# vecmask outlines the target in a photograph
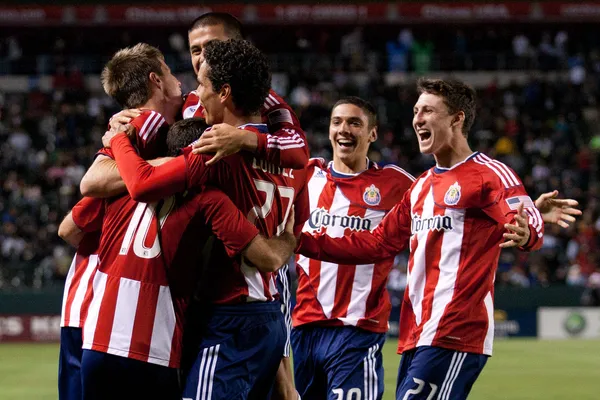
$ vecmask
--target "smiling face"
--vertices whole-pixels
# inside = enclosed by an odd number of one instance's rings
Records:
[[[208,75],[210,68],[206,62],[203,62],[200,67],[197,77],[198,83],[197,93],[204,108],[204,114],[206,123],[210,126],[223,122],[224,100],[223,95],[223,87],[220,92],[215,92],[212,83],[208,77]]]
[[[416,133],[421,153],[426,154],[438,154],[450,145],[452,138],[456,131],[460,134],[460,130],[452,128],[453,123],[456,123],[457,114],[450,114],[442,96],[425,92],[420,95],[414,107],[413,127]]]
[[[329,136],[333,151],[334,161],[338,160],[348,166],[353,166],[366,160],[367,155],[370,143],[375,141],[377,137],[376,126],[369,127],[369,117],[361,108],[353,104],[340,104],[333,109],[330,121]]]
[[[213,40],[219,40],[224,41],[230,39],[226,33],[224,25],[220,24],[215,24],[213,25],[207,25],[198,27],[188,33],[189,48],[193,67],[195,74],[198,75],[202,62],[204,61],[203,50],[207,43]]]

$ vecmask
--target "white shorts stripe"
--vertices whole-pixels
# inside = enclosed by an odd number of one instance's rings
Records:
[[[206,400],[210,400],[212,397],[212,391],[214,379],[214,376],[218,359],[218,355],[220,347],[220,344],[218,344],[215,349],[214,354],[212,366],[210,370],[210,374],[208,390],[208,394]]]
[[[439,400],[449,400],[450,394],[451,394],[452,388],[459,374],[463,364],[464,360],[465,360],[468,353],[459,353],[452,377],[448,384],[445,392],[443,397]]]
[[[454,352],[447,372],[438,395],[438,400],[441,400],[446,389],[447,389],[449,382],[451,378],[452,372],[455,365],[458,353]]]

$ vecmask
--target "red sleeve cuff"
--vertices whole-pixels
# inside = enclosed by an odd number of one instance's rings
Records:
[[[267,135],[259,133],[260,132],[252,132],[256,135],[257,139],[257,147],[255,152],[256,156],[260,158],[264,158],[266,157],[267,149],[267,139],[268,141]]]

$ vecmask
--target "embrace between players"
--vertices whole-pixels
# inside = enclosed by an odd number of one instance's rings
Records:
[[[329,133],[334,160],[309,159],[306,138],[292,109],[271,88],[267,57],[242,38],[240,23],[228,14],[208,13],[195,20],[189,32],[190,53],[199,88],[182,99],[181,87],[157,49],[143,43],[117,52],[102,71],[103,88],[126,110],[113,117],[98,155],[81,182],[83,198],[61,224],[59,234],[78,249],[67,279],[63,302],[59,380],[59,399],[381,399],[384,390],[382,352],[391,306],[385,284],[397,253],[410,248],[407,286],[401,312],[399,350],[403,355],[398,373],[396,399],[465,399],[493,349],[493,282],[501,247],[517,247],[526,252],[541,247],[545,221],[566,225],[579,213],[573,200],[557,200],[555,191],[532,202],[515,172],[507,166],[469,148],[466,138],[475,116],[475,92],[457,81],[419,80],[413,123],[422,154],[433,154],[437,165],[416,178],[396,166],[380,167],[366,157],[370,144],[377,139],[377,112],[367,101],[354,97],[342,98],[332,108]],[[290,317],[288,261],[295,251],[298,280],[297,303]],[[290,345],[294,356],[293,378],[289,357]]]

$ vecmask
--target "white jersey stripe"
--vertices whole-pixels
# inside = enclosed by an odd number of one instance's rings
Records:
[[[434,290],[431,316],[424,325],[417,346],[426,346],[431,345],[433,340],[436,335],[439,323],[448,305],[452,300],[460,264],[462,243],[464,234],[464,227],[465,209],[445,209],[445,215],[450,217],[453,222],[453,229],[452,234],[444,234],[442,240],[441,254],[439,264],[439,278]],[[456,339],[453,340],[462,340],[462,338]]]
[[[93,342],[99,316],[99,312],[106,286],[108,276],[100,271],[97,271],[93,280],[93,292],[94,294],[88,310],[88,315],[84,324],[83,337],[83,348],[90,349]]]
[[[248,295],[247,302],[258,301],[267,301],[267,297],[265,295],[265,290],[263,280],[261,275],[259,271],[254,267],[247,265],[244,259],[242,259],[240,269],[243,274],[248,287]]]
[[[142,126],[142,127],[138,133],[138,134],[142,139],[146,139],[144,137],[147,133],[150,128],[151,130],[151,125],[155,123],[155,122],[160,116],[159,114],[153,111],[151,111],[149,116],[147,118]]]
[[[67,326],[71,326],[72,317],[70,317],[69,321],[66,321],[66,306],[68,298],[69,290],[71,286],[73,278],[76,269],[78,254],[76,254],[73,258],[67,275],[63,292],[63,299],[61,309],[61,319],[60,326],[63,327]]]
[[[158,360],[169,360],[171,354],[173,338],[176,326],[176,318],[170,290],[168,286],[160,286],[159,290],[150,346],[149,353],[149,357]]]
[[[135,321],[136,307],[131,306],[138,303],[141,282],[125,278],[120,278],[113,323],[109,343],[109,354],[111,349],[125,352],[129,352],[134,324]]]
[[[161,117],[157,124],[149,135],[147,139],[147,141],[151,139],[158,133],[160,129],[163,125],[165,123],[165,119],[162,117]]]
[[[89,256],[87,265],[85,270],[82,276],[75,294],[70,310],[70,317],[69,326],[79,326],[79,322],[81,318],[81,311],[82,305],[86,295],[89,282],[98,265],[98,255],[94,254]]]
[[[418,245],[414,253],[411,274],[411,278],[408,282],[409,292],[409,296],[414,312],[417,325],[421,324],[422,318],[422,302],[424,297],[424,293],[426,280],[426,262],[428,230],[422,230],[412,235],[417,237]],[[423,219],[433,217],[434,205],[433,193],[431,188],[427,186],[427,194],[424,200],[423,209],[421,217]],[[411,202],[413,207],[417,199],[417,197],[423,185],[423,180],[417,183],[419,191],[411,193],[411,198],[415,199]],[[415,213],[413,208],[413,216]]]
[[[479,155],[473,158],[473,160],[477,163],[485,166],[492,170],[500,179],[502,182],[505,188],[510,188],[509,184],[502,173],[494,166],[486,161],[483,161],[483,160],[479,158]]]
[[[268,105],[264,108],[268,108],[267,109],[275,105],[275,104],[272,99],[269,96],[265,98],[265,103]]]
[[[486,155],[482,153],[481,152],[481,157],[482,155],[483,159],[496,165],[500,168],[501,168],[507,177],[507,179],[511,182],[513,186],[517,186],[520,184],[518,179],[509,167],[505,164],[497,160],[493,159]]]
[[[276,104],[280,104],[280,102],[271,94],[269,94],[268,97],[270,100]]]
[[[403,169],[397,166],[392,164],[388,164],[383,167],[383,169],[391,168],[403,174],[407,177],[412,181],[414,182],[416,179],[415,177]]]
[[[305,144],[303,143],[301,144],[287,145],[283,146],[277,145],[267,145],[268,148],[274,148],[282,150],[290,149],[295,148],[300,148],[305,147]]]
[[[483,350],[484,354],[492,354],[493,346],[494,331],[495,327],[494,314],[494,307],[493,300],[491,292],[488,292],[484,299],[484,304],[486,309],[488,321],[488,327],[484,342]]]
[[[143,137],[144,141],[148,141],[148,139],[154,135],[162,123],[163,121],[162,116],[159,115],[161,114],[157,114],[158,118],[155,118],[155,119],[145,132]]]

